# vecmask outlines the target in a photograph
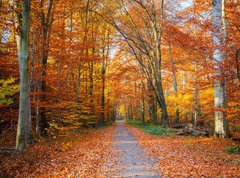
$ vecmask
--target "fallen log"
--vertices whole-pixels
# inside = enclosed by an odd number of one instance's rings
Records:
[[[0,154],[8,153],[15,152],[15,148],[0,148]]]
[[[209,136],[209,132],[204,130],[205,131],[195,129],[193,128],[187,127],[183,129],[180,129],[177,133],[177,135],[184,135],[189,136],[187,135],[196,136],[203,136],[207,137]]]
[[[238,142],[240,142],[240,137],[231,137],[232,140]]]
[[[174,124],[173,123],[172,128],[178,129],[182,129],[188,127],[193,127],[193,124],[191,123],[181,123],[177,124]]]

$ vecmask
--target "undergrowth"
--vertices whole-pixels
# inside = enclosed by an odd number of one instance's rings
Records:
[[[226,149],[226,153],[227,152],[231,154],[240,154],[240,145],[232,144],[232,145],[227,147]]]
[[[163,128],[163,127],[159,125],[150,124],[148,125],[139,125],[136,127],[142,130],[147,133],[154,135],[161,136],[167,136],[174,135],[175,133],[175,132],[170,130],[167,128]]]
[[[125,121],[129,124],[133,125],[133,126],[142,130],[146,133],[158,136],[168,136],[175,135],[175,131],[173,131],[167,128],[165,128],[159,125],[157,125],[150,123],[142,123],[141,121],[137,120],[127,120],[129,121]]]
[[[128,124],[135,125],[139,125],[143,124],[142,121],[138,120],[127,120],[126,123]]]
[[[111,120],[107,120],[109,121],[105,121],[103,124],[99,125],[102,127],[106,127],[112,125],[114,122]]]

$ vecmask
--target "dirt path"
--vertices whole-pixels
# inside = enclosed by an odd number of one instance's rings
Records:
[[[115,124],[117,124],[115,132],[113,136],[114,144],[116,150],[120,152],[120,156],[119,160],[120,164],[119,166],[120,170],[115,175],[118,177],[153,177],[155,178],[159,177],[156,170],[154,170],[154,166],[157,162],[153,158],[146,154],[145,150],[141,147],[135,138],[128,130],[121,121],[119,121]]]
[[[115,125],[103,128],[82,130],[81,132],[73,133],[53,141],[51,146],[48,146],[47,141],[38,142],[26,148],[23,153],[10,152],[8,153],[0,154],[0,177],[79,177],[141,177],[145,178],[150,177],[159,177],[156,170],[152,167],[156,167],[156,160],[149,156],[134,137],[124,125],[122,122],[117,122]]]

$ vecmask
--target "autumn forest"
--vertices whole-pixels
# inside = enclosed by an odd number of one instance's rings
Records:
[[[76,0],[0,0],[0,177],[148,177],[240,177],[240,0],[234,0]]]

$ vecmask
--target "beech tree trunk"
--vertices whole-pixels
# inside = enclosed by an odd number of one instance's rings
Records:
[[[142,111],[141,116],[142,123],[145,123],[145,94],[146,92],[144,80],[144,69],[141,69],[140,72],[142,73],[141,76],[141,92],[142,92],[141,96],[142,104],[141,102],[142,107]]]
[[[145,88],[143,80],[142,82],[142,116],[141,114],[142,119],[142,123],[145,123],[145,96],[144,98]]]
[[[149,78],[147,81],[147,87],[148,93],[151,95],[148,97],[149,113],[150,117],[153,122],[156,123],[157,123],[157,110],[155,94],[151,85],[150,84]]]
[[[27,144],[32,144],[33,140],[32,129],[31,111],[31,98],[30,93],[31,95],[31,85],[29,84],[28,90],[29,88],[28,96],[27,107],[27,111],[26,126],[25,131],[26,137],[25,139]]]
[[[80,88],[81,76],[81,66],[79,63],[78,66],[77,79],[76,94],[76,102],[79,103],[80,102],[79,99]]]
[[[195,70],[194,85],[194,104],[195,106],[194,111],[193,122],[193,126],[196,127],[198,122],[199,112],[199,91],[198,78],[197,74],[198,76],[198,60],[196,60],[195,66]]]
[[[172,74],[173,80],[173,84],[175,96],[177,96],[178,93],[177,80],[175,69],[175,64],[172,52],[171,42],[169,40],[168,42],[169,46],[169,50],[171,62]],[[178,110],[178,105],[175,105],[176,109],[175,118],[175,123],[179,123],[180,117],[179,108]]]
[[[194,71],[195,69],[194,80],[194,104],[193,121],[193,127],[196,127],[198,122],[199,114],[199,92],[198,75],[198,61],[197,57],[198,51],[195,51],[196,56],[195,63],[195,67]],[[199,40],[197,39],[198,37],[198,26],[196,23],[194,26],[194,36],[195,40]],[[194,17],[197,18],[196,13],[196,2],[197,1],[193,0],[193,4],[194,8],[193,9],[194,13]]]
[[[105,30],[107,30],[107,33],[105,37],[104,38],[103,44],[104,42],[106,46],[103,47],[102,54],[103,54],[102,59],[103,57],[102,62],[102,68],[101,72],[102,78],[102,85],[101,102],[101,122],[104,123],[106,118],[105,117],[105,95],[106,79],[106,74],[108,62],[108,59],[110,51],[110,43],[109,45],[110,39],[110,31],[109,31],[110,29],[109,28]]]
[[[102,69],[102,92],[101,96],[102,94],[101,99],[101,123],[104,123],[105,121],[105,111],[104,113],[105,109],[105,69]]]
[[[214,65],[214,94],[215,116],[215,129],[214,133],[216,137],[221,138],[226,138],[228,135],[228,125],[225,119],[225,114],[223,110],[221,109],[225,108],[226,99],[225,96],[225,81],[223,77],[223,72],[222,67],[224,59],[224,52],[222,48],[222,46],[224,43],[224,30],[222,18],[226,18],[222,16],[223,14],[224,0],[213,0],[212,4],[213,24],[213,43],[214,49],[213,53]]]
[[[90,111],[93,116],[94,114],[94,92],[93,94],[94,80],[93,76],[94,68],[94,64],[93,59],[94,61],[93,57],[94,59],[95,48],[92,48],[92,54],[91,61],[89,63],[89,87],[90,103]]]
[[[105,77],[106,73],[106,57],[108,56],[105,56],[105,47],[103,47],[103,55],[102,68],[101,72],[102,78],[102,84],[101,99],[101,123],[103,124],[105,121],[105,111],[104,113],[105,109],[105,85],[106,75]]]
[[[19,112],[18,125],[17,129],[16,146],[16,150],[19,151],[23,151],[24,147],[25,149],[26,139],[30,139],[29,135],[31,130],[25,128],[29,128],[27,126],[29,120],[30,106],[29,108],[30,101],[29,96],[30,98],[29,79],[28,65],[29,59],[29,40],[30,18],[30,0],[23,0],[22,7],[19,2],[15,2],[15,6],[17,14],[16,15],[15,25],[17,28],[17,34],[16,38],[18,51],[19,69],[20,75],[20,91]],[[21,15],[17,12],[20,8],[21,10]]]
[[[40,89],[42,93],[40,97],[40,101],[44,103],[46,99],[46,95],[45,94],[47,89],[46,82],[45,78],[46,76],[47,63],[49,54],[49,46],[51,30],[51,26],[53,21],[52,12],[53,8],[53,4],[54,0],[50,0],[46,15],[44,11],[43,12],[44,4],[43,0],[41,0],[40,3],[40,4],[42,8],[41,16],[42,34],[43,41],[42,44],[42,56],[41,63],[42,67],[40,83]],[[40,135],[46,135],[46,129],[48,126],[48,124],[45,112],[46,112],[46,108],[44,106],[40,106],[39,109],[40,118],[41,118],[39,123],[40,131]]]

